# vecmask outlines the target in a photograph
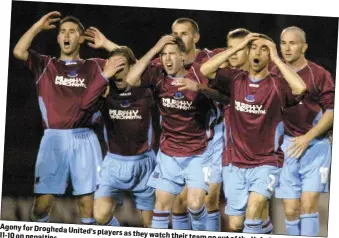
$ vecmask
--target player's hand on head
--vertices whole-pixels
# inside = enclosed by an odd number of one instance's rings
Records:
[[[104,69],[103,73],[105,77],[109,79],[110,78],[114,76],[118,73],[122,71],[127,64],[127,61],[125,57],[121,56],[114,56],[116,57],[111,57],[107,62],[104,68]]]
[[[48,30],[56,28],[56,27],[55,23],[60,21],[61,13],[57,11],[52,11],[54,12],[50,12],[43,16],[36,24],[41,31],[44,30]]]
[[[300,158],[305,151],[308,147],[311,140],[305,135],[301,135],[303,136],[295,137],[290,139],[291,143],[287,149],[287,153],[289,157],[294,158]]]
[[[166,44],[173,44],[175,41],[175,37],[172,35],[166,35],[164,36],[158,41],[154,47],[157,51],[158,52],[160,52]]]
[[[84,36],[85,40],[89,41],[88,44],[91,47],[96,49],[99,48],[104,48],[105,43],[107,40],[107,39],[103,33],[98,29],[94,27],[90,27],[85,31]]]
[[[237,47],[240,50],[244,48],[249,45],[252,41],[259,39],[260,35],[261,34],[255,33],[251,33],[249,34],[241,41]]]
[[[197,92],[198,90],[198,83],[190,79],[186,78],[179,78],[181,79],[176,79],[176,85],[179,86],[178,90],[180,91],[187,90]]]
[[[276,44],[273,42],[265,39],[265,44],[268,48],[270,53],[270,57],[273,61],[276,60],[280,59],[277,51]]]

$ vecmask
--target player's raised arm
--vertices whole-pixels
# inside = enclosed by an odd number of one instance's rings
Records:
[[[166,44],[173,43],[175,42],[175,37],[170,35],[166,35],[161,38],[154,47],[150,50],[132,67],[127,76],[126,81],[130,86],[136,87],[140,86],[141,82],[141,76],[156,54],[158,54],[163,48]]]
[[[305,93],[306,89],[306,85],[300,76],[284,63],[281,60],[278,55],[275,43],[272,42],[268,40],[266,40],[266,44],[269,49],[270,53],[270,57],[273,62],[278,68],[287,82],[292,91],[293,96],[294,95],[300,95]]]
[[[238,51],[243,49],[251,42],[259,37],[259,34],[255,33],[252,33],[248,35],[235,47],[229,48],[222,52],[216,55],[202,65],[200,70],[203,75],[210,79],[214,79],[216,75],[216,71],[234,54]]]
[[[44,30],[48,30],[56,28],[57,27],[53,24],[55,23],[61,20],[60,19],[61,14],[57,11],[53,11],[45,15],[30,28],[20,39],[16,45],[13,51],[14,56],[18,59],[26,61],[28,58],[28,50],[33,40],[40,32]]]
[[[119,48],[119,47],[120,46],[106,38],[106,36],[97,28],[93,27],[89,27],[85,32],[85,37],[84,37],[88,42],[89,40],[88,45],[93,48],[98,49],[102,48],[109,52],[113,51],[114,49]]]

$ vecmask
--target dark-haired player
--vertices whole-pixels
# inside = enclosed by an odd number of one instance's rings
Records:
[[[223,147],[223,132],[224,130],[221,106],[216,105],[216,109],[215,120],[213,124],[213,138],[209,143],[209,147],[213,152],[211,164],[211,175],[209,192],[206,198],[205,203],[208,214],[206,226],[206,230],[215,231],[220,231],[220,222],[219,201],[222,178],[221,164]],[[200,36],[199,27],[196,21],[190,18],[179,18],[172,23],[172,33],[173,35],[181,38],[185,45],[186,49],[185,64],[190,64],[194,62],[200,64],[210,58],[217,53],[221,51],[221,49],[216,49],[211,51],[205,48],[201,50],[197,48],[196,44],[199,42]],[[187,211],[187,187],[185,187],[181,194],[177,197],[173,206],[172,223],[172,229],[190,229],[190,223]]]
[[[333,123],[334,93],[335,93],[334,82],[329,72],[322,67],[306,59],[305,54],[308,46],[306,40],[306,33],[300,28],[295,26],[286,28],[282,31],[280,40],[281,52],[285,62],[289,66],[303,79],[307,87],[308,92],[303,100],[297,106],[284,110],[283,114],[285,129],[284,141],[282,147],[285,154],[285,159],[280,178],[280,183],[276,190],[276,197],[284,199],[284,203],[286,219],[286,228],[289,235],[317,236],[319,231],[319,223],[318,204],[320,193],[328,192],[328,176],[330,168],[331,158],[331,146],[326,132],[332,127]],[[275,73],[279,73],[277,69],[273,69]]]
[[[82,224],[90,224],[94,223],[93,212],[93,193],[96,189],[97,175],[97,170],[102,160],[101,148],[94,132],[90,129],[93,113],[96,109],[96,100],[106,89],[108,82],[106,78],[110,77],[114,70],[110,67],[112,63],[103,60],[95,59],[84,60],[80,58],[79,51],[81,45],[84,41],[84,27],[77,18],[69,16],[61,20],[57,40],[60,47],[60,58],[42,55],[30,49],[33,39],[42,31],[57,28],[54,24],[60,20],[60,12],[50,12],[44,16],[31,27],[20,39],[14,49],[14,56],[18,59],[25,61],[33,75],[37,88],[38,98],[45,131],[41,142],[35,169],[35,177],[34,192],[36,196],[30,216],[31,221],[45,222],[49,221],[49,214],[53,204],[55,195],[64,194],[69,178],[73,186],[73,192],[78,198]]]
[[[157,159],[158,163],[149,181],[149,185],[156,187],[156,200],[152,223],[152,228],[168,228],[169,216],[176,196],[181,192],[185,185],[188,187],[187,197],[188,209],[190,213],[192,221],[192,228],[195,230],[205,230],[206,226],[207,212],[204,203],[205,196],[209,189],[211,151],[207,149],[210,129],[210,114],[211,102],[203,94],[187,91],[180,92],[176,82],[182,77],[189,78],[200,83],[207,83],[207,81],[199,72],[193,63],[189,69],[186,69],[183,60],[186,52],[184,43],[180,38],[176,38],[172,36],[163,36],[158,42],[147,54],[142,57],[130,71],[127,77],[127,81],[130,85],[138,87],[153,87],[159,99],[159,109],[162,121],[161,120],[162,131],[160,144],[160,148]],[[161,65],[155,63],[151,63],[152,58],[160,52]]]
[[[202,65],[201,72],[211,80],[212,86],[230,97],[229,119],[230,127],[230,140],[227,146],[227,154],[223,169],[224,190],[227,201],[226,213],[232,219],[230,227],[233,231],[241,231],[251,233],[263,233],[261,216],[267,200],[271,198],[278,181],[283,159],[283,153],[280,148],[283,126],[281,112],[281,108],[287,108],[298,103],[306,88],[301,78],[283,63],[279,58],[276,51],[275,45],[269,37],[253,33],[248,35],[238,44],[217,55]],[[249,62],[250,66],[248,72],[231,68],[219,69],[220,65],[229,60],[233,54],[249,45]],[[268,66],[270,59],[274,62],[283,74],[284,78],[271,76],[268,70]],[[191,89],[198,90],[197,87]]]

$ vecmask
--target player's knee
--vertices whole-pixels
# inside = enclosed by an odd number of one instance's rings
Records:
[[[208,211],[215,210],[219,209],[219,197],[217,196],[213,196],[212,194],[208,196],[206,196],[205,200],[205,204]]]
[[[228,231],[231,232],[242,232],[243,228],[243,224],[242,222],[234,221],[230,221],[228,225]]]
[[[104,225],[108,223],[112,216],[112,212],[109,210],[104,210],[99,207],[95,207],[93,214],[94,216],[95,221],[100,225]]]
[[[41,196],[37,198],[36,197],[32,211],[30,212],[34,213],[32,214],[40,218],[45,217],[43,216],[49,215],[47,214],[51,211],[53,204],[53,198],[49,196]]]
[[[301,205],[301,209],[300,213],[305,214],[311,214],[317,212],[317,204],[314,200],[310,199],[304,200],[302,200]]]
[[[174,202],[172,211],[175,213],[182,213],[186,212],[187,208],[187,199],[185,199],[180,196],[178,196],[175,200],[175,202]]]
[[[80,212],[82,217],[92,217],[93,213],[93,198],[91,197],[83,197],[85,198],[80,198],[78,204]]]
[[[246,211],[246,218],[249,219],[254,220],[260,218],[261,218],[262,210],[259,204],[253,203],[249,203],[251,204],[248,204]]]
[[[203,196],[198,196],[198,194],[190,194],[190,196],[188,196],[187,201],[187,205],[189,209],[193,210],[197,210],[201,209],[204,204],[205,197]]]
[[[300,213],[300,208],[297,206],[285,206],[285,215],[287,220],[291,221],[299,219]]]

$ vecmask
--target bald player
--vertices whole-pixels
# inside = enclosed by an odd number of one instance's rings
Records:
[[[285,154],[285,159],[280,178],[280,183],[276,190],[276,197],[284,199],[284,204],[286,219],[286,228],[289,235],[317,236],[319,229],[319,223],[318,204],[320,193],[328,192],[328,176],[330,168],[331,158],[331,148],[327,132],[333,125],[334,91],[334,82],[330,73],[320,66],[310,61],[305,58],[305,53],[308,47],[306,40],[306,34],[301,28],[293,26],[282,30],[280,43],[282,55],[287,65],[295,71],[304,81],[307,87],[308,94],[306,94],[304,99],[296,106],[283,111],[283,115],[285,127],[285,134],[282,148]]]

